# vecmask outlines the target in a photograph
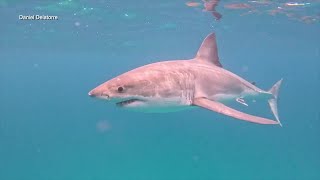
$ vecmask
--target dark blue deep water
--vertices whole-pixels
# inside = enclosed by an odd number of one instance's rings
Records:
[[[320,35],[320,5],[318,0],[298,1],[296,5],[289,4],[285,1],[229,1],[221,0],[216,9],[223,17],[217,21],[210,12],[203,11],[202,1],[196,1],[192,4],[182,0],[164,0],[158,1],[138,0],[134,1],[124,0],[77,0],[45,1],[0,0],[0,180],[236,180],[320,180]],[[105,101],[91,98],[87,95],[88,91],[103,82],[130,69],[149,63],[164,60],[193,58],[204,37],[211,32],[216,32],[221,62],[225,68],[250,81],[256,82],[257,86],[267,90],[280,78],[284,78],[280,92],[279,113],[284,127],[261,125],[240,121],[200,108],[176,113],[150,114],[127,111]],[[263,103],[240,108],[265,117],[273,118],[267,105]],[[59,20],[19,20],[19,15],[37,15],[57,15]]]

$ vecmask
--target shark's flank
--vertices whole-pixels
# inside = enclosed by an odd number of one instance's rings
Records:
[[[168,112],[191,108],[192,107],[200,107],[241,120],[262,124],[277,124],[281,125],[279,118],[277,107],[278,92],[282,79],[275,84],[269,91],[264,91],[256,86],[233,73],[223,68],[219,60],[218,51],[215,34],[211,32],[204,40],[194,58],[187,60],[175,60],[158,62],[139,67],[118,76],[100,85],[89,92],[89,96],[109,100],[116,103],[120,107],[124,107],[147,112]],[[269,119],[248,114],[239,111],[225,105],[225,102],[230,101],[237,102],[246,106],[248,100],[264,100],[268,102],[276,120]]]

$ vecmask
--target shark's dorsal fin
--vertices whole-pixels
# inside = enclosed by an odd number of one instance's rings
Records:
[[[222,67],[222,66],[219,60],[218,53],[217,45],[216,41],[216,37],[214,33],[211,33],[205,38],[200,47],[195,58],[195,60],[202,62],[210,63],[220,67]]]

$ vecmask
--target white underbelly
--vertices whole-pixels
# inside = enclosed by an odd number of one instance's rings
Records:
[[[192,108],[191,103],[193,103],[179,97],[174,97],[176,98],[150,98],[146,99],[143,101],[137,101],[129,104],[124,107],[128,109],[135,111],[150,113],[159,113],[174,112],[188,109]]]

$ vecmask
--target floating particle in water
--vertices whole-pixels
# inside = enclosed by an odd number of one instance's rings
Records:
[[[127,46],[127,47],[131,46],[135,46],[135,43],[132,41],[125,41],[123,44],[123,46]]]
[[[254,10],[249,10],[249,11],[241,14],[240,16],[244,16],[249,15],[254,13],[258,13],[260,12],[256,9],[252,9]]]
[[[232,27],[231,29],[230,26],[226,25],[224,25],[220,27],[222,28],[222,29],[226,31],[231,31]]]
[[[292,2],[285,3],[285,6],[301,6],[310,5],[310,3],[301,3],[293,2]]]
[[[111,130],[111,126],[109,122],[105,120],[100,120],[102,121],[98,121],[96,125],[96,128],[99,133],[105,133]]]
[[[76,26],[80,26],[82,24],[79,22],[75,22],[74,25]]]
[[[224,8],[229,9],[248,9],[252,8],[252,6],[248,4],[244,3],[234,3],[230,4],[226,4],[224,7]]]
[[[177,25],[173,23],[166,23],[162,25],[159,27],[162,29],[176,29],[177,27]]]
[[[8,5],[8,3],[4,0],[0,0],[0,7],[7,7]]]
[[[125,19],[132,19],[136,18],[137,14],[128,12],[126,13],[124,13],[123,16]]]
[[[48,32],[53,33],[56,31],[53,29],[49,29]]]
[[[306,23],[306,24],[310,24],[316,22],[317,20],[317,19],[311,16],[302,16],[300,19],[300,21]]]
[[[292,18],[296,16],[292,13],[286,13],[286,16]]]
[[[248,72],[249,68],[247,65],[244,65],[241,67],[241,71],[244,72]]]
[[[268,13],[270,15],[275,16],[275,15],[283,13],[283,9],[281,7],[277,7],[276,9],[269,10]]]
[[[40,65],[36,63],[34,64],[33,65],[34,68],[38,68],[39,66]]]
[[[77,10],[79,9],[81,4],[71,0],[62,0],[58,2],[47,3],[47,5],[42,6],[38,6],[34,8],[35,10],[55,12],[61,12],[67,10]]]
[[[192,159],[194,162],[198,162],[200,158],[198,155],[194,155],[193,154]]]
[[[42,152],[41,151],[41,150],[38,146],[36,149],[37,154],[38,153]]]
[[[273,3],[267,0],[259,0],[257,1],[248,1],[248,2],[262,5],[268,5]]]
[[[185,4],[190,7],[197,7],[201,5],[201,3],[195,2],[188,1],[190,2],[186,2]]]

